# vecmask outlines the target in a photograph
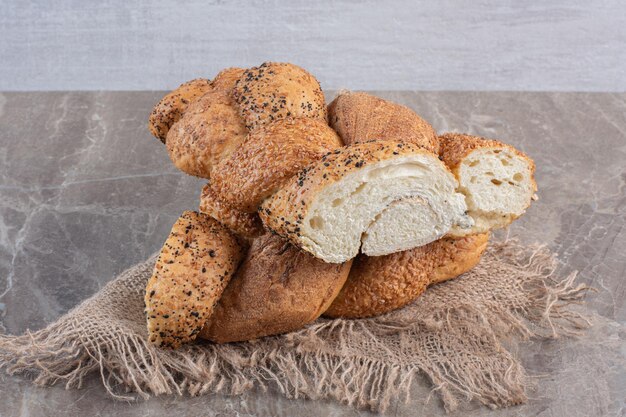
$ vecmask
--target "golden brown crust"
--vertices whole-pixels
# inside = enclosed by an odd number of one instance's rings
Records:
[[[213,167],[233,152],[245,139],[247,131],[235,107],[229,90],[214,89],[209,91],[189,106],[181,119],[172,126],[167,136],[166,146],[171,159],[178,168],[190,175],[205,178],[210,178]]]
[[[527,155],[511,146],[496,140],[464,134],[454,133],[446,133],[439,136],[440,148],[440,158],[451,170],[456,175],[460,163],[473,151],[477,149],[489,148],[500,149],[506,149],[526,160],[531,165],[531,173],[534,177],[535,167],[534,162]],[[531,179],[536,189],[536,184],[533,177]]]
[[[318,160],[326,153],[341,146],[341,142],[338,136],[324,121],[304,118],[294,119],[288,118],[275,121],[259,128],[249,134],[244,145],[237,150],[228,158],[216,166],[212,178],[212,186],[218,196],[236,209],[246,212],[255,212],[262,201],[287,183],[290,178],[311,163]]]
[[[317,319],[333,300],[347,278],[351,262],[340,264],[327,264],[299,250],[277,236],[267,233],[253,242],[247,256],[224,292],[215,309],[214,313],[200,333],[200,337],[220,343],[250,340],[265,336],[278,334],[296,330]]]
[[[211,89],[210,81],[206,79],[195,79],[184,83],[174,90],[166,95],[153,109],[149,117],[149,130],[153,135],[164,143],[166,142],[167,134],[171,126],[181,118],[188,105]]]
[[[350,172],[356,171],[369,164],[393,158],[426,153],[431,153],[413,144],[393,141],[371,141],[343,147],[325,155],[319,160],[310,165],[288,181],[285,186],[263,202],[259,209],[259,214],[265,227],[284,237],[297,246],[301,246],[300,237],[301,225],[315,197],[319,191],[342,178]]]
[[[252,238],[260,236],[264,232],[263,227],[258,214],[254,213],[246,213],[235,209],[227,203],[219,199],[213,190],[210,184],[206,184],[203,188],[200,201],[199,211],[212,217],[227,227],[236,234],[245,238]]]
[[[210,217],[196,212],[186,211],[176,222],[158,257],[153,273],[146,286],[145,300],[149,341],[158,345],[175,348],[194,339],[212,312],[216,303],[237,267],[242,257],[242,250],[235,237],[226,228]]]
[[[233,93],[236,83],[243,74],[245,70],[241,68],[231,67],[232,68],[227,68],[219,72],[211,82],[211,88],[218,90],[223,90],[228,91],[229,95]]]
[[[338,95],[328,106],[329,121],[331,126],[338,132],[343,141],[347,145],[354,143],[375,140],[392,140],[413,143],[434,153],[438,153],[439,147],[436,133],[432,126],[409,108],[363,92],[345,92]]]
[[[479,262],[483,252],[486,250],[490,236],[489,232],[457,238],[451,238],[445,237],[439,240],[436,248],[437,254],[435,261],[434,268],[430,276],[430,284],[436,284],[457,277],[473,268]]]
[[[455,277],[475,266],[487,245],[488,233],[459,239],[444,238],[424,246],[379,257],[358,256],[355,260],[345,285],[324,315],[330,317],[358,318],[369,317],[385,313],[404,306],[414,300],[425,291],[429,285]]]
[[[252,129],[275,120],[288,117],[303,117],[318,118],[326,120],[326,107],[323,93],[317,79],[301,67],[288,63],[265,62],[262,65],[245,70],[234,90],[234,95],[247,128]]]

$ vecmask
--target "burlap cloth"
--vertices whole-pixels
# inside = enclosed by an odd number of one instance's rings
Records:
[[[376,318],[360,320],[320,320],[297,332],[246,343],[216,345],[204,342],[175,350],[159,349],[148,343],[143,308],[144,287],[154,265],[154,257],[125,271],[96,294],[44,329],[19,336],[0,335],[0,366],[12,374],[28,374],[39,386],[61,382],[68,388],[78,388],[87,374],[99,371],[105,389],[115,398],[126,399],[161,394],[187,394],[223,393],[235,395],[251,388],[273,389],[290,398],[331,398],[353,406],[383,411],[394,397],[410,399],[412,381],[418,377],[428,378],[447,410],[453,410],[462,401],[478,401],[490,407],[499,407],[522,403],[534,380],[506,346],[511,339],[554,338],[564,335],[575,336],[591,322],[572,305],[581,302],[586,286],[574,284],[575,274],[560,278],[556,274],[558,263],[553,253],[542,247],[525,247],[509,241],[492,244],[475,269],[457,279],[432,287],[414,303],[400,310]]]

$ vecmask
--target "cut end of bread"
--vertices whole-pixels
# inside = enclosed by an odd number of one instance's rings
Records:
[[[528,158],[507,147],[489,147],[471,151],[456,168],[459,182],[459,192],[464,194],[469,214],[474,220],[474,226],[471,231],[465,230],[454,231],[458,234],[479,233],[504,227],[522,215],[529,206],[536,190],[536,185],[533,178],[533,164]]]
[[[393,202],[378,215],[362,236],[361,253],[370,256],[381,256],[422,246],[440,238],[452,227],[455,220],[451,214],[461,214],[463,209],[463,200],[461,195],[455,193],[451,199],[454,210],[449,211],[444,208],[445,203],[440,201],[436,204],[431,204],[422,197],[417,196],[401,199]],[[466,221],[458,220],[466,225]],[[410,227],[417,225],[421,227]]]
[[[484,232],[504,227],[522,215],[536,197],[535,193],[537,189],[534,174],[535,168],[534,163],[528,156],[512,147],[496,140],[463,134],[448,133],[439,137],[441,148],[440,157],[453,172],[459,183],[458,191],[464,195],[469,215],[474,220],[474,226],[466,229],[453,228],[449,235],[457,237]]]
[[[409,144],[386,141],[361,143],[340,149],[311,166],[297,178],[297,182],[276,194],[262,206],[261,216],[266,226],[289,239],[298,246],[327,262],[340,263],[355,257],[363,245],[363,252],[369,255],[383,255],[423,245],[438,239],[454,226],[469,227],[472,221],[465,216],[466,206],[463,196],[455,192],[458,182],[436,155]]]

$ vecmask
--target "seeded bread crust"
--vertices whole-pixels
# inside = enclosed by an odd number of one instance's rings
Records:
[[[180,119],[190,103],[196,100],[212,88],[209,79],[198,78],[184,83],[174,90],[166,95],[153,109],[149,117],[149,121],[148,126],[151,133],[165,144],[168,132],[171,126]]]
[[[261,127],[250,133],[245,143],[229,157],[216,166],[212,176],[212,185],[216,195],[233,207],[244,212],[256,212],[261,202],[282,187],[297,173],[311,163],[320,159],[324,154],[341,146],[341,139],[323,120],[304,118],[289,118],[278,120]]]
[[[206,184],[203,188],[200,200],[199,211],[212,217],[227,227],[237,235],[248,239],[257,237],[263,234],[264,230],[259,217],[257,213],[246,213],[235,209],[227,203],[219,199],[219,198],[213,190],[210,184]]]
[[[246,126],[251,130],[275,120],[290,117],[306,117],[326,120],[326,107],[324,95],[317,79],[301,67],[288,63],[265,62],[261,66],[246,69],[236,85],[234,91],[234,96]]]
[[[341,264],[329,264],[301,251],[279,237],[268,233],[254,240],[246,257],[220,299],[213,313],[200,333],[200,337],[219,343],[252,340],[260,337],[288,332],[299,329],[318,318],[326,310],[345,282],[350,269],[351,261]]]
[[[201,213],[186,211],[176,222],[158,257],[152,276],[147,283],[145,299],[147,322],[150,342],[163,347],[177,348],[182,344],[194,340],[210,315],[242,258],[242,249],[235,236],[215,220]]]
[[[489,234],[481,234],[458,239],[444,238],[424,246],[379,257],[369,257],[361,254],[355,259],[347,282],[324,315],[329,317],[360,318],[375,316],[403,307],[414,300],[424,292],[429,285],[456,277],[474,267],[478,262],[487,245]]]
[[[209,179],[215,165],[235,151],[245,140],[247,131],[233,101],[229,90],[214,89],[209,91],[189,106],[180,120],[171,127],[167,136],[166,146],[171,159],[177,168],[190,175]]]
[[[340,148],[323,156],[319,161],[313,163],[293,177],[289,181],[284,187],[263,202],[259,209],[259,214],[264,225],[268,229],[287,239],[295,245],[304,249],[300,234],[302,222],[311,205],[316,194],[326,187],[342,178],[349,173],[375,162],[397,158],[401,158],[408,155],[423,154],[433,154],[413,144],[393,141],[371,141],[352,145]]]
[[[434,153],[438,153],[439,147],[437,136],[432,126],[409,108],[363,92],[342,92],[328,105],[329,120],[330,124],[339,134],[346,145],[374,140],[393,140],[416,144]]]

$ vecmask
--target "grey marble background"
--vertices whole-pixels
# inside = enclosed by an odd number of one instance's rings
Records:
[[[626,3],[622,0],[442,0],[319,0],[184,0],[99,0],[0,0],[0,90],[141,90],[172,89],[183,81],[201,76],[210,77],[225,66],[253,66],[266,60],[289,61],[304,66],[319,78],[325,88],[408,90],[492,90],[626,91]]]
[[[147,115],[162,92],[119,92],[77,93],[60,92],[54,93],[0,93],[0,331],[14,334],[43,327],[98,290],[116,274],[159,249],[176,217],[185,209],[195,209],[203,182],[175,171],[161,143],[149,135],[146,125]],[[539,384],[526,405],[493,412],[473,404],[451,416],[622,416],[626,414],[626,94],[572,93],[493,93],[377,92],[381,96],[409,105],[441,131],[453,130],[499,138],[524,150],[536,160],[540,199],[509,231],[526,242],[542,242],[558,252],[563,262],[562,273],[580,270],[580,280],[599,289],[588,297],[588,307],[594,318],[594,326],[583,338],[514,344],[514,348]],[[273,393],[251,392],[239,397],[207,396],[194,398],[167,396],[131,403],[115,402],[106,396],[96,375],[81,390],[64,390],[63,386],[40,388],[19,377],[10,377],[0,372],[0,416],[94,415],[114,416],[159,415],[260,416],[371,416],[332,402],[289,401]],[[387,413],[393,416],[436,415],[443,413],[436,396],[429,398],[429,384],[420,380],[412,403],[397,402]]]

